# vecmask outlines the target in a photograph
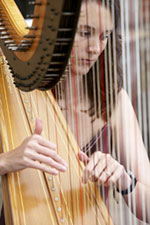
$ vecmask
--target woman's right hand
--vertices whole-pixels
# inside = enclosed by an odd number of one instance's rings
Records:
[[[27,168],[31,168],[38,169],[44,172],[46,172],[53,175],[57,175],[59,171],[64,172],[66,171],[67,167],[67,163],[57,154],[56,149],[56,145],[49,141],[45,139],[41,136],[42,130],[42,121],[38,119],[36,121],[35,127],[35,131],[33,135],[25,139],[21,145],[12,151],[5,153],[0,154],[0,175],[3,175],[7,173],[21,170]]]

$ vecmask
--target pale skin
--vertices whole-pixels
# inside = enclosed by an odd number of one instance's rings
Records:
[[[37,119],[35,125],[35,130],[33,135],[25,139],[22,144],[12,151],[5,153],[0,154],[0,175],[3,175],[8,173],[18,171],[27,168],[31,168],[38,169],[44,172],[46,172],[53,175],[57,175],[59,171],[60,172],[65,172],[67,167],[67,163],[58,155],[56,149],[56,145],[49,141],[45,139],[41,136],[42,130],[42,121],[39,119]]]
[[[126,170],[130,170],[135,174],[137,181],[136,187],[134,189],[130,194],[123,196],[128,205],[128,196],[131,201],[131,210],[133,210],[133,206],[136,198],[138,201],[135,207],[136,207],[136,214],[139,219],[144,220],[143,215],[145,215],[145,210],[143,207],[143,196],[145,197],[144,204],[146,207],[146,222],[150,222],[149,208],[150,202],[150,164],[141,135],[138,123],[132,106],[129,98],[125,90],[122,89],[118,95],[116,106],[109,121],[111,125],[113,133],[115,134],[116,154],[118,154],[117,149],[119,150],[120,160],[116,161],[110,154],[105,154],[99,151],[94,153],[90,158],[83,152],[79,152],[79,158],[84,164],[85,168],[83,174],[82,181],[86,184],[89,180],[96,183],[99,187],[100,185],[109,186],[112,182],[120,190],[124,190],[128,188],[132,181]],[[96,60],[105,48],[107,43],[109,34],[113,31],[113,26],[111,12],[103,6],[98,4],[96,1],[92,2],[83,3],[81,10],[81,14],[78,27],[78,31],[76,35],[73,51],[74,63],[75,65],[72,72],[78,75],[76,79],[76,82],[82,91],[83,86],[81,77],[88,72]],[[80,100],[80,105],[77,105],[75,110],[78,118],[82,121],[84,120],[86,127],[86,136],[80,141],[79,139],[79,144],[81,148],[92,138],[92,134],[90,133],[91,119],[86,112],[83,116],[82,108],[88,108],[88,103],[84,101],[84,96]],[[96,134],[98,130],[104,126],[105,122],[100,118],[94,121],[92,128],[93,133]],[[70,108],[74,107],[70,99],[70,95],[66,93],[67,105],[68,105],[67,114],[67,118],[70,123],[72,127],[71,119],[68,117],[71,115]],[[100,18],[101,23],[97,23],[97,18]],[[69,83],[72,78],[68,78],[68,83]],[[69,89],[69,85],[67,87],[67,92]],[[74,129],[71,130],[75,133]]]

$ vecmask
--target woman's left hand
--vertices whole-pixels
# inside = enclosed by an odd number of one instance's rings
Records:
[[[95,152],[90,158],[84,153],[80,151],[79,154],[79,159],[84,163],[85,167],[85,168],[82,179],[83,183],[87,183],[89,179],[93,182],[96,182],[99,186],[103,184],[103,185],[108,186],[112,183],[116,184],[116,185],[120,190],[124,190],[130,186],[131,180],[131,179],[127,173],[123,165],[119,164],[110,154],[103,153],[99,151]]]

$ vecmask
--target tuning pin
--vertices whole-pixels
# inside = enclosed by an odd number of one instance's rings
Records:
[[[29,27],[26,27],[26,29],[31,30],[37,30],[37,27],[33,26]]]
[[[30,14],[32,15],[28,15],[27,14],[26,19],[39,19],[39,15]]]
[[[9,35],[9,32],[5,31],[1,31],[3,32],[0,32],[0,35]]]
[[[21,40],[21,43],[25,43],[32,44],[33,42],[33,40]]]
[[[33,35],[24,35],[24,38],[35,38],[37,36]]]
[[[15,43],[14,40],[7,40],[3,42],[6,44],[14,44]]]
[[[0,39],[3,40],[11,40],[12,39],[11,36],[7,35],[8,36],[0,36]]]
[[[36,2],[38,1],[29,1],[28,4],[31,5],[41,5],[41,1]]]
[[[7,31],[6,27],[2,26],[4,27],[0,27],[0,32],[3,31]]]

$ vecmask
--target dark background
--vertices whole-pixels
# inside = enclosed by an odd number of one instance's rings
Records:
[[[19,8],[21,12],[25,19],[26,17],[26,15],[34,13],[33,12],[34,6],[33,5],[29,5],[29,2],[33,1],[31,0],[15,0],[15,1]]]

